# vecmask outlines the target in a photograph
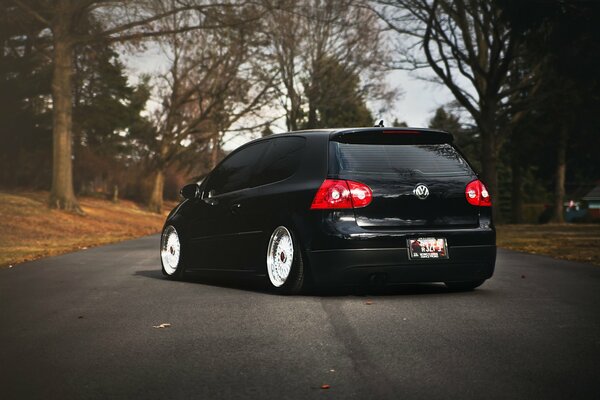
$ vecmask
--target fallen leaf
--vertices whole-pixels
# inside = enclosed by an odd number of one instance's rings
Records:
[[[167,328],[171,327],[171,324],[169,323],[162,323],[160,324],[152,327],[160,329],[163,328]]]
[[[326,390],[330,388],[330,385],[326,384],[322,384],[324,385],[321,385],[321,389],[322,389]]]

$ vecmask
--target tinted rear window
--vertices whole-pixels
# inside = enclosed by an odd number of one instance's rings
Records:
[[[412,174],[416,173],[424,175],[459,175],[472,174],[472,170],[456,150],[449,144],[402,145],[354,144],[330,142],[331,150],[331,174]]]

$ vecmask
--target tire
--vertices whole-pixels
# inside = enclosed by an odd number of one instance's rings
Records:
[[[305,280],[305,268],[302,256],[302,250],[293,233],[284,226],[278,226],[274,230],[268,242],[266,263],[267,273],[267,280],[270,288],[275,292],[281,294],[297,294],[301,292],[304,286]]]
[[[161,236],[160,255],[162,271],[163,275],[169,279],[178,280],[182,278],[183,274],[182,251],[182,246],[179,234],[175,227],[171,225],[167,225],[163,230]]]
[[[479,281],[475,281],[453,282],[445,282],[445,285],[448,289],[456,291],[470,291],[482,285],[485,281],[486,280],[477,280]]]

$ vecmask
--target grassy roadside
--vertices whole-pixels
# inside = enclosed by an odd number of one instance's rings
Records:
[[[600,266],[600,224],[546,224],[544,225],[497,225],[497,243],[499,247],[536,254],[548,255],[555,258],[576,261],[592,263]]]
[[[0,192],[0,268],[35,259],[64,253],[88,247],[117,242],[160,232],[168,210],[163,216],[146,211],[134,202],[123,200],[116,204],[104,199],[82,197],[79,201],[86,215],[82,216],[55,210],[49,210],[45,203],[48,196],[48,192],[26,192],[12,193]],[[169,210],[175,203],[170,203],[164,208]]]

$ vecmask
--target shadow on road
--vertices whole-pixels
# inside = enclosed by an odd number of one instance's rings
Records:
[[[442,284],[410,284],[379,286],[369,286],[325,287],[310,287],[301,296],[333,297],[356,296],[391,296],[451,294],[461,293],[447,288]],[[247,291],[269,295],[278,295],[269,290],[265,283],[257,279],[248,279],[213,277],[208,277],[192,273],[188,273],[182,281],[186,282],[230,289]],[[169,282],[164,276],[160,270],[140,270],[135,272],[135,275]],[[476,290],[472,293],[486,293],[485,288]]]
[[[258,292],[266,294],[272,294],[265,285],[256,278],[252,279],[229,278],[217,277],[212,277],[193,272],[187,272],[181,281],[185,282],[201,284],[232,289],[244,290]],[[153,270],[141,270],[135,271],[134,275],[149,278],[156,279],[167,282],[171,281],[165,277],[160,270]]]
[[[160,270],[156,269],[151,269],[153,270],[139,270],[135,271],[134,275],[138,276],[142,276],[144,277],[157,279],[164,280],[166,279]]]

